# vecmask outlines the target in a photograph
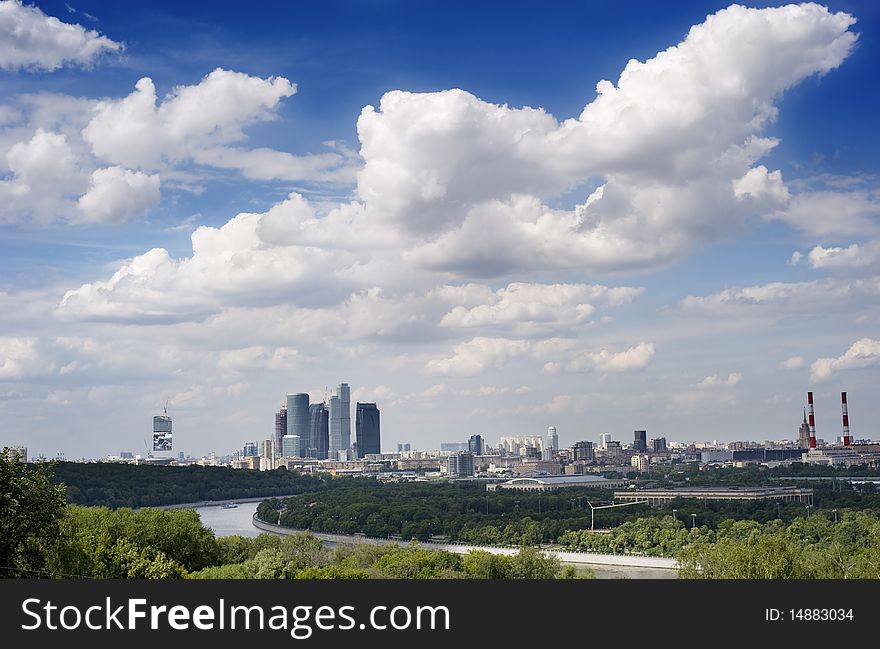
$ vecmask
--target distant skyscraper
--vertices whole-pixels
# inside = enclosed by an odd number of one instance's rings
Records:
[[[402,452],[410,452],[411,450],[411,444],[409,443],[398,443],[397,448],[398,453]]]
[[[474,455],[483,455],[485,447],[484,438],[480,434],[476,434],[470,436],[468,444],[468,450]]]
[[[806,415],[806,410],[804,410],[804,418],[802,423],[799,429],[799,447],[803,449],[810,449],[810,431],[809,426]]]
[[[440,450],[446,452],[450,452],[467,451],[469,448],[469,442],[441,442],[440,446]]]
[[[309,395],[305,393],[287,394],[287,434],[298,436],[301,444],[309,439]],[[304,450],[300,448],[300,454]]]
[[[374,403],[364,403],[358,402],[356,405],[356,431],[357,457],[362,458],[369,454],[377,454],[381,452],[380,447],[380,412]]]
[[[337,395],[340,401],[340,430],[341,448],[346,449],[351,448],[351,419],[350,396],[350,386],[346,383],[340,383],[337,389]]]
[[[557,430],[555,426],[549,426],[547,434],[547,447],[553,451],[558,451],[559,449]]]
[[[600,448],[607,449],[608,443],[612,441],[612,437],[611,433],[600,433]]]
[[[243,457],[259,457],[259,450],[256,442],[245,442],[243,449]]]
[[[283,403],[279,411],[275,413],[275,446],[276,454],[280,455],[282,447],[282,439],[287,433],[287,408],[286,403]]]
[[[341,417],[340,413],[341,409],[340,401],[338,396],[334,395],[329,397],[329,444],[328,457],[335,460],[338,456],[339,451],[346,450],[342,447],[341,430]]]
[[[310,414],[309,437],[307,444],[307,448],[303,449],[305,457],[313,457],[319,459],[327,459],[329,444],[329,412],[323,403],[310,405]]]
[[[337,388],[337,394],[329,398],[329,456],[333,458],[337,457],[339,451],[351,449],[350,390],[348,383],[341,383]]]
[[[635,451],[644,453],[647,449],[647,434],[646,430],[634,430],[634,442],[633,447]]]

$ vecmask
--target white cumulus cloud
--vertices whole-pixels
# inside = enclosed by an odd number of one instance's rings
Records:
[[[245,138],[243,129],[252,124],[272,118],[281,99],[291,96],[296,92],[296,85],[282,77],[258,78],[243,73],[217,68],[195,85],[175,87],[157,107],[157,96],[154,82],[148,77],[140,78],[131,94],[121,99],[108,99],[98,103],[94,109],[94,116],[83,131],[83,136],[98,157],[112,163],[132,168],[157,169],[165,161],[185,161],[207,149],[240,141]]]
[[[67,65],[91,66],[102,54],[122,51],[123,45],[93,30],[87,30],[80,25],[62,22],[58,18],[46,15],[38,7],[21,4],[20,0],[0,0],[0,68],[8,70],[21,69],[39,71],[52,71]]]
[[[844,354],[836,358],[819,358],[811,364],[811,381],[818,382],[830,378],[834,373],[839,371],[880,365],[880,340],[876,340],[866,337],[854,342]]]
[[[725,378],[715,374],[710,375],[706,377],[694,386],[695,387],[703,389],[724,388],[734,387],[739,383],[742,377],[741,373],[737,372],[732,372]]]
[[[805,361],[803,357],[799,356],[794,356],[780,362],[780,367],[784,369],[799,369],[805,366]]]
[[[116,166],[97,170],[92,173],[88,191],[78,199],[77,206],[82,215],[82,221],[93,223],[115,223],[127,220],[131,217],[142,214],[160,202],[160,180],[157,174],[150,175]]]
[[[797,251],[792,254],[791,260],[792,264],[798,264],[804,257],[812,267],[818,269],[833,269],[862,268],[877,265],[880,261],[880,239],[875,239],[862,244],[854,243],[846,247],[825,247],[816,245],[806,256]]]

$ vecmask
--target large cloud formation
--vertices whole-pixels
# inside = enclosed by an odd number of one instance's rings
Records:
[[[615,84],[604,79],[597,84],[597,95],[576,118],[559,121],[542,110],[491,104],[461,90],[422,94],[397,91],[387,93],[377,108],[366,106],[357,122],[365,164],[358,176],[357,192],[377,221],[388,221],[425,242],[416,255],[431,267],[466,274],[496,274],[529,267],[586,267],[609,269],[656,265],[684,252],[692,242],[730,230],[750,214],[777,211],[780,219],[792,199],[779,173],[754,164],[779,142],[761,134],[778,113],[774,102],[795,83],[837,67],[850,52],[857,36],[848,30],[855,19],[813,4],[758,10],[733,5],[692,28],[683,42],[642,63],[631,59]],[[539,200],[597,177],[604,181],[585,203],[570,213],[546,209]],[[487,227],[500,237],[474,238]]]
[[[0,129],[0,135],[13,141],[5,155],[10,177],[0,181],[0,198],[6,202],[2,221],[30,220],[43,225],[55,222],[106,224],[120,223],[144,214],[160,202],[162,178],[198,178],[200,169],[229,169],[247,178],[321,181],[331,183],[348,183],[354,178],[355,153],[334,145],[332,151],[300,156],[263,147],[246,148],[248,126],[276,119],[282,100],[296,93],[296,85],[282,77],[263,78],[217,68],[194,84],[177,86],[160,100],[150,77],[141,78],[128,96],[94,101],[49,94],[40,100],[45,106],[28,106],[26,111],[10,111],[10,125]],[[63,126],[56,114],[74,106]],[[14,139],[31,130],[29,139]]]
[[[67,65],[91,66],[102,54],[122,51],[122,45],[92,30],[87,30],[80,25],[65,23],[54,17],[47,16],[37,7],[23,5],[20,0],[0,0],[0,69],[17,70],[52,71]]]
[[[388,92],[377,108],[366,106],[357,122],[364,164],[357,178],[358,201],[337,207],[324,217],[292,198],[262,217],[235,217],[221,232],[256,228],[249,235],[224,237],[212,261],[196,250],[192,260],[162,262],[177,265],[180,286],[198,285],[205,276],[200,260],[231,282],[233,294],[245,277],[298,285],[317,266],[333,281],[355,274],[362,283],[370,276],[378,286],[423,271],[467,278],[489,278],[545,269],[627,269],[658,266],[685,252],[692,243],[731,229],[750,215],[777,213],[793,200],[779,173],[754,163],[778,143],[762,134],[777,112],[774,103],[785,90],[810,75],[826,73],[844,61],[856,39],[853,16],[810,4],[758,10],[733,5],[693,27],[683,41],[644,62],[630,61],[616,82],[597,83],[598,96],[575,118],[559,121],[542,110],[490,104],[463,90],[428,93]],[[153,85],[143,79],[129,98],[100,103],[83,136],[110,163],[149,168],[164,158],[206,159],[241,137],[241,126],[269,111],[296,88],[284,79],[255,80],[232,72],[214,71],[197,86],[173,91],[157,109]],[[597,176],[605,180],[574,210],[550,209],[544,199]],[[155,265],[139,264],[145,275],[106,284],[92,298],[111,305],[119,287],[150,284]],[[245,108],[217,108],[197,120],[193,106],[204,104],[202,97],[233,94]],[[445,324],[500,318],[505,310],[497,306],[480,313],[450,315]],[[86,286],[76,297],[89,314]],[[361,233],[376,245],[368,251],[354,232]]]

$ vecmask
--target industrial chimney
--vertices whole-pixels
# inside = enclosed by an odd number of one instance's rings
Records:
[[[807,395],[808,397],[808,420],[810,437],[809,438],[809,449],[816,449],[815,423],[814,413],[813,396],[812,391],[808,391]]]
[[[851,446],[851,439],[849,425],[847,402],[846,392],[841,392],[842,419],[843,421],[843,442],[844,446]]]

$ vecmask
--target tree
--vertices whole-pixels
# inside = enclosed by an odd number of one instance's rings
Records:
[[[554,557],[547,556],[533,547],[522,547],[517,554],[513,557],[510,578],[519,579],[555,579],[560,573],[560,562]]]
[[[0,451],[0,577],[43,577],[52,575],[46,573],[46,555],[57,534],[59,520],[66,507],[65,487],[51,484],[53,464],[41,464],[31,467],[20,462],[17,455],[13,455],[7,447]]]

